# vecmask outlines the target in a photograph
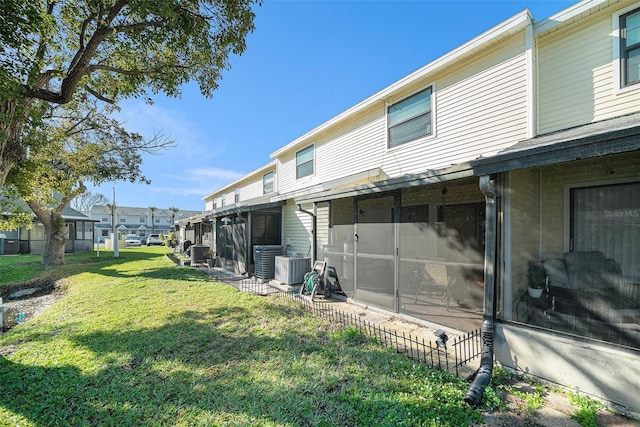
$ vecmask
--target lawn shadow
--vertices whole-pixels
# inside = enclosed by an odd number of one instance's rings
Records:
[[[251,310],[238,306],[214,308],[206,312],[186,311],[173,316],[164,324],[154,328],[144,328],[121,331],[98,331],[68,336],[75,345],[100,360],[102,367],[96,371],[82,371],[74,365],[52,366],[23,365],[1,358],[0,363],[0,383],[5,385],[0,401],[3,407],[37,425],[63,424],[68,425],[116,424],[135,425],[151,424],[172,425],[187,420],[187,424],[215,424],[225,420],[259,420],[256,424],[274,422],[308,426],[320,410],[327,412],[328,403],[322,408],[300,407],[291,403],[300,395],[319,392],[317,377],[304,366],[295,364],[322,351],[327,339],[324,333],[302,333],[295,328],[295,323],[280,319],[280,329],[271,328],[269,333],[265,332],[263,316],[296,316],[299,310],[283,307],[264,308],[258,319]],[[285,365],[274,373],[265,376],[262,367],[271,364],[274,360]],[[331,393],[318,397],[323,401],[341,391],[333,384]],[[35,337],[50,342],[50,336]],[[255,320],[247,325],[247,318],[252,316]],[[343,425],[348,425],[347,420],[336,420]],[[336,411],[339,419],[345,411]]]

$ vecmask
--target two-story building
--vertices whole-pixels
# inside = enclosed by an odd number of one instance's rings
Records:
[[[272,162],[206,197],[205,220],[215,223],[215,248],[237,272],[251,272],[251,249],[258,234],[252,223],[254,213],[263,212],[279,220],[279,230],[269,242],[289,253],[326,261],[336,269],[341,287],[349,299],[419,321],[464,331],[483,326],[489,360],[586,392],[617,404],[619,409],[640,413],[636,397],[640,391],[640,219],[640,3],[634,1],[585,0],[539,23],[525,10],[398,81],[271,153]],[[534,299],[526,290],[536,268],[542,271],[543,296]],[[471,404],[482,394],[487,366],[468,396]]]
[[[109,237],[114,230],[117,232],[119,240],[123,240],[127,234],[134,234],[140,238],[144,238],[151,234],[157,234],[166,235],[175,230],[175,223],[181,219],[196,215],[200,213],[200,211],[174,209],[161,209],[159,208],[151,209],[147,207],[131,207],[117,206],[114,213],[108,205],[95,205],[85,214],[93,220],[97,221],[95,225],[94,241],[96,243],[102,242]]]

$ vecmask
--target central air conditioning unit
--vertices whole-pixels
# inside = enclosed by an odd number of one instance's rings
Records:
[[[291,285],[303,283],[305,274],[311,270],[311,262],[310,258],[282,256],[275,256],[275,280],[288,285]]]
[[[280,245],[255,245],[254,250],[255,277],[262,279],[273,279],[275,274],[275,257],[281,255],[283,252],[283,247]]]

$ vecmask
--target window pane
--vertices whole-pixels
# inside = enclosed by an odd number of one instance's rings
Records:
[[[640,43],[640,10],[626,17],[626,46],[630,47],[637,43]]]
[[[629,55],[627,61],[627,83],[631,83],[635,82],[640,81],[640,48],[634,50],[629,52]]]
[[[431,89],[428,89],[390,107],[389,108],[389,125],[392,126],[412,118],[418,115],[421,115],[430,110],[430,103]]]
[[[389,129],[389,146],[392,147],[431,133],[431,127],[430,112],[424,115],[416,117],[408,121]]]
[[[301,165],[303,163],[313,160],[313,146],[310,146],[300,151],[296,154],[296,163],[297,165]]]
[[[299,178],[313,174],[313,162],[311,161],[306,163],[305,163],[298,166],[297,169],[296,177]]]

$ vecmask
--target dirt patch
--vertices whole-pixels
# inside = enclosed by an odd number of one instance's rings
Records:
[[[2,288],[2,294],[4,309],[4,329],[5,331],[36,316],[57,301],[64,294],[64,286],[62,280],[53,281],[49,278],[48,280],[34,280],[18,285],[8,286]],[[22,291],[33,289],[33,292],[18,298],[10,299],[8,297]]]

